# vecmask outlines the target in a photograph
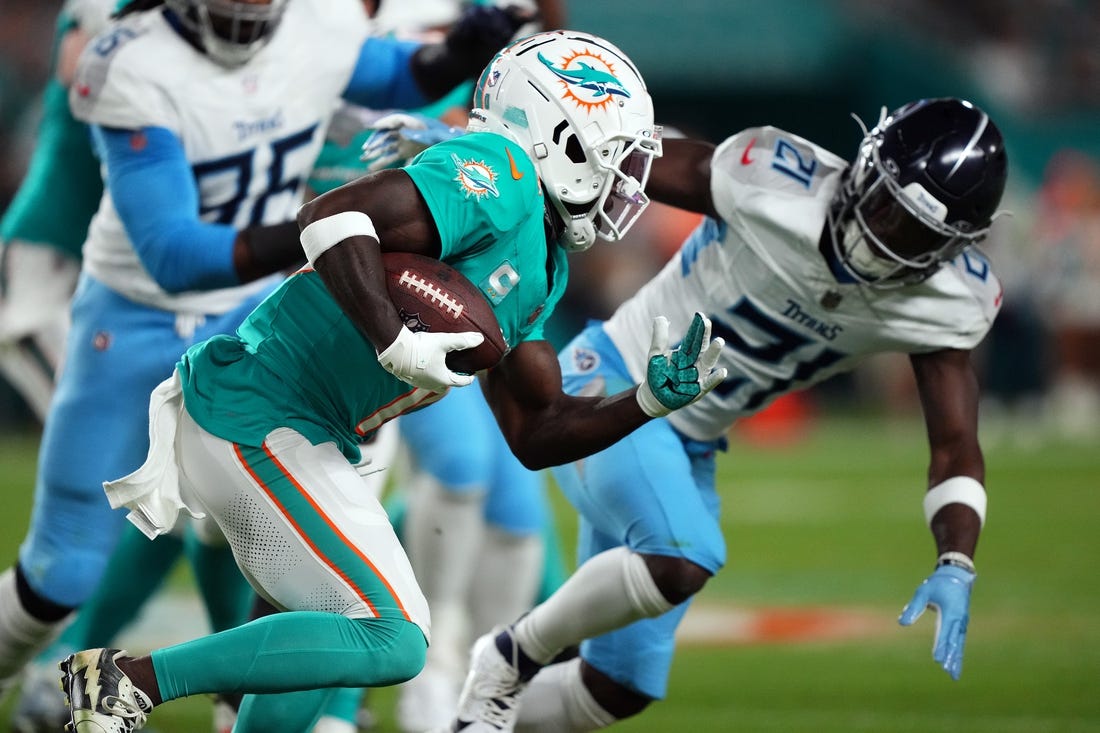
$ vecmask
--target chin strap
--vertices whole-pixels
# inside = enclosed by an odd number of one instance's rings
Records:
[[[565,241],[563,246],[570,252],[579,252],[587,250],[595,243],[596,237],[595,227],[587,217],[582,215],[572,218],[566,223],[563,235]]]

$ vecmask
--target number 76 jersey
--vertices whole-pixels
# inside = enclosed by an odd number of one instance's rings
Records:
[[[604,327],[637,382],[644,376],[653,317],[667,315],[673,333],[683,333],[696,310],[710,316],[714,333],[727,341],[718,363],[729,371],[725,381],[699,402],[668,416],[678,431],[696,440],[711,440],[723,436],[737,418],[757,412],[781,394],[810,386],[849,369],[878,352],[920,353],[946,349],[972,349],[985,337],[1000,307],[1002,288],[983,255],[971,247],[920,284],[881,291],[847,280],[832,259],[831,243],[821,247],[827,211],[847,162],[803,139],[769,126],[742,131],[719,145],[712,160],[712,194],[719,219],[705,218],[660,273],[616,311]]]

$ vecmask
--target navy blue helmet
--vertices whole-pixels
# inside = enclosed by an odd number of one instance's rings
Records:
[[[914,101],[882,117],[875,127],[864,134],[857,159],[846,172],[829,215],[828,226],[835,253],[846,270],[859,281],[877,287],[894,287],[921,282],[967,247],[984,239],[1000,202],[1008,173],[1003,136],[987,114],[969,102],[951,97]]]

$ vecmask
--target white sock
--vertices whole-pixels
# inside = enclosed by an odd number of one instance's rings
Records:
[[[405,536],[408,555],[416,577],[429,602],[463,603],[476,567],[477,553],[472,549],[480,547],[485,527],[483,512],[485,491],[459,493],[446,491],[434,477],[422,472],[412,474],[406,519]]]
[[[350,722],[334,716],[324,715],[315,723],[311,733],[357,733],[358,726]]]
[[[600,706],[583,683],[581,672],[581,658],[575,658],[566,662],[549,666],[539,671],[525,690],[515,729],[516,733],[587,733],[608,727],[618,720],[613,715]]]
[[[473,577],[468,598],[472,636],[476,639],[498,625],[511,622],[530,609],[534,604],[542,577],[544,542],[540,535],[516,535],[489,525],[484,535],[477,562],[478,571]]]
[[[36,654],[47,646],[57,632],[61,631],[66,619],[50,622],[44,622],[30,615],[22,606],[19,599],[14,568],[9,568],[0,575],[0,694]]]
[[[657,616],[673,608],[660,592],[641,556],[624,547],[618,547],[594,556],[580,566],[554,594],[515,624],[514,635],[524,652],[535,661],[545,665],[564,648],[621,627],[640,619]]]
[[[431,668],[436,672],[450,677],[460,686],[466,672],[472,639],[468,609],[462,603],[430,603],[432,639],[426,654],[425,668]]]
[[[464,667],[469,647],[468,611],[466,605],[467,595],[477,567],[478,553],[473,549],[481,546],[485,528],[483,513],[485,492],[448,492],[432,475],[414,468],[409,477],[409,495],[405,526],[406,550],[416,578],[428,602],[432,620],[432,643],[429,649],[430,661],[448,667]]]

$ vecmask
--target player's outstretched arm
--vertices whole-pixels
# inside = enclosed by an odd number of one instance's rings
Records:
[[[651,199],[671,206],[717,218],[711,191],[711,161],[716,147],[710,142],[687,138],[667,138],[662,141],[662,155],[654,160],[646,190]]]
[[[929,606],[938,613],[932,658],[954,679],[960,678],[969,616],[969,601],[976,574],[973,560],[979,535],[985,518],[984,464],[977,436],[978,382],[970,361],[969,351],[946,350],[911,357],[927,426],[931,453],[928,490],[923,499],[924,514],[934,538],[938,555],[935,570],[919,586],[899,618],[899,624],[912,625]]]
[[[499,7],[488,5],[474,5],[466,8],[460,17],[449,29],[441,43],[423,45],[411,58],[411,71],[421,91],[430,99],[437,99],[466,79],[476,79],[498,51],[510,42],[518,30],[535,17],[531,11],[517,6]]]
[[[461,135],[465,130],[448,126],[439,120],[415,113],[396,112],[380,118],[368,127],[373,133],[363,146],[360,158],[368,172],[372,172],[406,165],[418,154],[432,145]]]
[[[536,469],[568,463],[608,447],[658,414],[663,415],[697,401],[724,378],[725,370],[713,368],[722,344],[720,339],[710,340],[710,321],[698,313],[678,349],[669,348],[668,321],[660,317],[655,324],[648,373],[644,384],[608,397],[584,397],[567,395],[562,390],[562,378],[556,354],[547,341],[522,342],[488,373],[483,385],[489,402],[513,452],[527,468]]]

